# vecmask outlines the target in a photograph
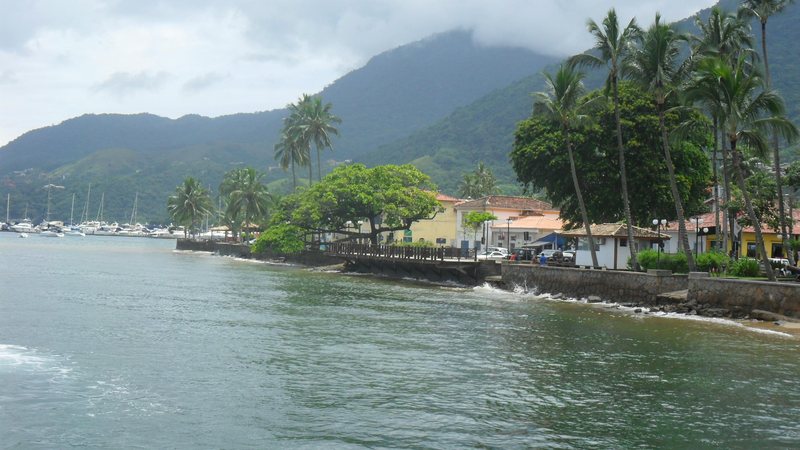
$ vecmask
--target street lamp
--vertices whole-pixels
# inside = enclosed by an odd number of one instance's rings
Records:
[[[660,262],[661,242],[662,244],[660,230],[662,226],[666,227],[667,221],[666,219],[653,219],[652,224],[657,227],[657,233],[659,238],[659,242],[657,250],[657,267],[660,268]]]
[[[698,216],[693,219],[695,222],[695,246],[694,250],[696,254],[697,253],[699,252],[698,242],[700,226],[699,228],[699,225],[704,222],[702,218]]]
[[[363,220],[358,220],[357,222],[358,226],[359,238],[359,244],[363,244],[363,239],[361,235],[362,226],[364,222]]]
[[[507,225],[506,244],[509,251],[511,250],[510,235],[510,224],[512,221],[511,217],[506,218]]]

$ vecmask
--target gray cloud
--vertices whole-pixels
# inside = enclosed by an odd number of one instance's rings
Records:
[[[193,78],[184,83],[183,88],[186,91],[199,91],[207,89],[223,81],[230,77],[227,75],[223,75],[211,72]]]
[[[94,91],[109,91],[115,94],[122,96],[133,93],[137,91],[149,91],[156,90],[161,87],[170,76],[170,75],[163,71],[154,73],[141,72],[137,73],[117,72],[113,74],[106,80],[94,86]]]

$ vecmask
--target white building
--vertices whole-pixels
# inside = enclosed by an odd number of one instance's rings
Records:
[[[455,205],[456,215],[456,238],[459,242],[459,247],[463,247],[466,240],[470,249],[475,247],[475,241],[480,242],[485,232],[486,238],[486,244],[506,247],[509,240],[500,241],[499,237],[507,225],[509,218],[513,222],[523,217],[532,216],[541,216],[545,214],[558,214],[558,210],[554,210],[550,203],[543,201],[525,197],[493,195],[474,200],[468,200]],[[486,224],[486,229],[478,231],[477,235],[464,227],[464,218],[473,211],[489,212],[498,218]],[[524,231],[518,229],[519,237],[524,237]],[[530,239],[536,239],[529,235]]]
[[[595,242],[595,249],[598,262],[598,266],[610,269],[627,269],[628,260],[630,256],[630,251],[627,240],[627,225],[618,223],[600,224],[591,226],[591,232]],[[576,252],[576,266],[592,266],[592,260],[584,227],[580,228],[563,232],[563,236],[578,237],[578,248]],[[662,240],[667,241],[671,238],[665,234],[634,226],[633,231],[635,243],[637,250],[651,248],[652,244]]]

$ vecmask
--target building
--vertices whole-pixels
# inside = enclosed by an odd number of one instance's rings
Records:
[[[401,240],[405,242],[431,242],[439,246],[457,246],[456,233],[456,225],[457,217],[455,205],[463,201],[457,198],[438,193],[435,196],[442,206],[443,211],[437,212],[435,216],[430,219],[426,219],[417,221],[412,224],[409,230],[405,231],[402,236],[395,235],[395,240]]]
[[[469,199],[455,205],[456,215],[456,237],[459,241],[459,245],[462,249],[465,245],[471,248],[480,247],[483,241],[491,245],[502,246],[507,240],[502,241],[498,238],[508,223],[508,219],[515,221],[523,217],[558,214],[558,210],[553,208],[548,202],[526,197],[493,195],[474,200]],[[499,218],[486,224],[484,231],[479,231],[476,235],[464,226],[466,215],[473,211],[488,212]],[[523,233],[520,237],[524,238],[524,231],[518,229],[517,233]]]
[[[504,221],[495,221],[491,227],[493,240],[490,241],[491,245],[508,248],[510,250],[523,246],[546,248],[564,248],[564,237],[560,234],[563,228],[563,222],[558,213],[549,211],[541,214],[530,215],[508,218]]]
[[[630,256],[630,250],[627,240],[627,225],[620,223],[592,224],[591,232],[595,242],[595,250],[599,266],[611,269],[627,269]],[[578,237],[578,244],[575,261],[577,266],[592,266],[592,260],[584,227],[577,229],[566,231],[561,234],[567,237]],[[634,226],[633,232],[636,248],[640,250],[651,247],[661,241],[667,241],[671,238],[666,234]]]

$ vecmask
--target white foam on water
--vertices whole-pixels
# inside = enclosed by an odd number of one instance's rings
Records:
[[[25,370],[39,372],[46,372],[60,375],[64,375],[72,371],[70,368],[59,364],[56,358],[39,355],[37,351],[21,346],[6,344],[0,344],[0,370]]]

